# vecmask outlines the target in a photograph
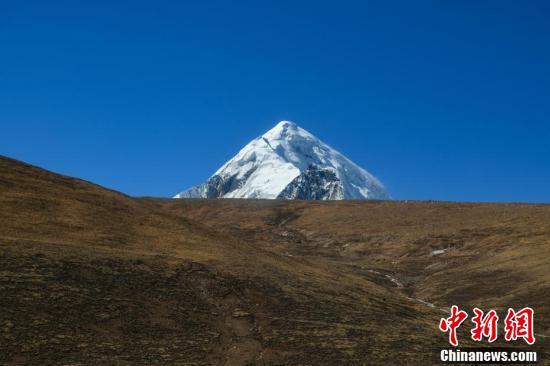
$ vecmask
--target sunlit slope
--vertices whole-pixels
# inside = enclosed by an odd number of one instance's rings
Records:
[[[264,364],[319,364],[336,365],[409,359],[424,364],[433,360],[434,350],[446,337],[435,335],[431,326],[441,313],[407,298],[399,291],[362,271],[335,263],[327,256],[294,255],[269,244],[272,238],[231,232],[205,221],[186,216],[190,211],[166,207],[163,200],[135,199],[84,181],[59,175],[7,158],[0,158],[0,324],[1,328],[0,363],[9,365],[80,364],[164,364],[229,365]]]

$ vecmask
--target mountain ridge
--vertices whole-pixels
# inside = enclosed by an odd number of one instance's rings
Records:
[[[273,128],[244,146],[235,156],[220,167],[206,182],[177,194],[174,198],[246,198],[281,199],[331,200],[356,199],[390,199],[389,195],[382,184],[377,178],[292,121],[281,121]],[[308,183],[316,181],[318,189],[312,190]],[[315,172],[320,173],[315,177],[311,177]],[[324,180],[329,175],[331,180]],[[334,174],[327,174],[331,170]],[[321,190],[327,194],[320,194]]]

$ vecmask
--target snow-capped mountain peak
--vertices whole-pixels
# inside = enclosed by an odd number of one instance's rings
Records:
[[[312,134],[290,121],[281,121],[274,127],[245,146],[237,155],[222,166],[204,183],[180,193],[174,198],[258,198],[273,199],[277,198],[288,199],[384,199],[389,197],[382,185],[376,178],[324,143]]]

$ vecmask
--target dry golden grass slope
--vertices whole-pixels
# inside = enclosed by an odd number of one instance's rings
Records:
[[[444,203],[440,202],[333,202],[137,199],[80,180],[59,175],[0,156],[0,364],[11,365],[313,365],[438,364],[438,351],[447,345],[446,336],[437,330],[438,321],[451,304],[503,309],[509,306],[533,306],[536,311],[537,350],[545,363],[550,359],[548,352],[550,280],[550,205]],[[464,331],[460,336],[464,346],[472,345]],[[519,342],[511,346],[527,348]]]

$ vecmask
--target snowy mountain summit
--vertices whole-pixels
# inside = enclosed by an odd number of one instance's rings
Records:
[[[251,198],[274,199],[334,200],[351,199],[385,199],[390,198],[383,186],[375,177],[291,121],[282,121],[263,135],[251,141],[239,153],[220,168],[204,183],[177,194],[174,198]]]

